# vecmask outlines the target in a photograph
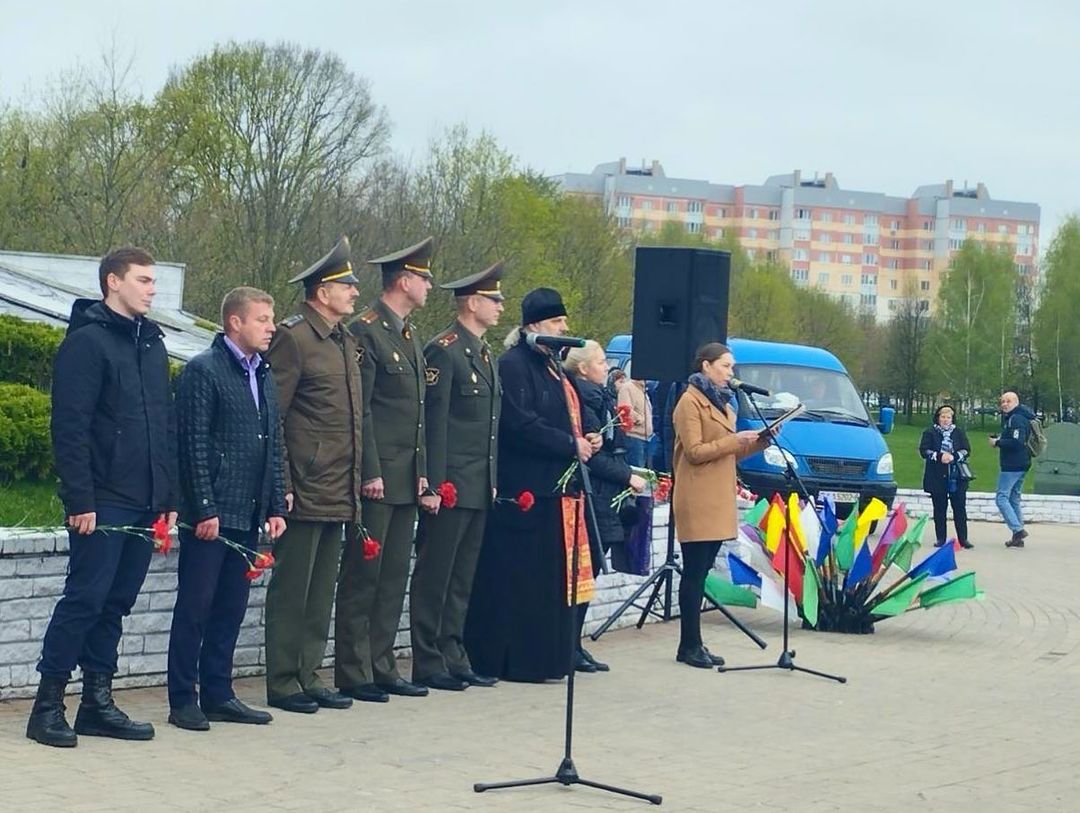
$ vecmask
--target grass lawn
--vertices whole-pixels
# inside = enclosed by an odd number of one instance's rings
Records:
[[[0,527],[20,526],[53,526],[63,524],[64,518],[62,505],[56,493],[58,488],[55,483],[50,481],[42,482],[18,481],[0,486]]]
[[[930,416],[915,415],[911,426],[897,421],[892,432],[884,437],[893,455],[896,480],[900,488],[922,488],[923,461],[917,450],[922,433],[930,423]],[[972,446],[972,451],[969,462],[977,478],[968,488],[977,491],[994,491],[999,472],[998,465],[999,459],[998,450],[989,446],[988,436],[1000,430],[997,421],[987,420],[984,427],[977,418],[970,424],[963,427]],[[1034,477],[1027,477],[1024,486],[1024,493],[1032,493]]]

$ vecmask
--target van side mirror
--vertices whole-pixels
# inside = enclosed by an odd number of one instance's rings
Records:
[[[893,430],[895,419],[895,409],[891,407],[881,407],[879,414],[880,419],[877,425],[879,431],[883,434],[888,434]]]

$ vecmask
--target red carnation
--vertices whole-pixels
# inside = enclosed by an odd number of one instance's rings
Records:
[[[263,571],[260,569],[254,567],[250,567],[245,574],[245,578],[249,581],[254,581],[259,578]]]
[[[620,428],[625,432],[629,431],[634,427],[631,406],[627,404],[619,404],[616,409]]]
[[[442,508],[452,509],[456,506],[458,495],[457,490],[453,483],[449,481],[445,481],[437,487],[437,491],[438,495],[441,499]]]
[[[363,558],[366,560],[372,560],[379,556],[381,551],[381,545],[379,541],[365,534],[363,541]]]
[[[667,501],[670,496],[672,485],[672,480],[665,478],[660,478],[657,483],[654,494],[656,501],[661,502]]]
[[[255,559],[257,567],[264,569],[273,567],[276,563],[272,553],[268,552],[267,553],[255,552]]]
[[[163,555],[167,555],[172,546],[172,540],[168,523],[164,517],[160,517],[152,523],[151,528],[155,545]]]
[[[535,497],[531,491],[525,490],[519,494],[515,501],[521,511],[526,512],[532,509],[535,504]]]

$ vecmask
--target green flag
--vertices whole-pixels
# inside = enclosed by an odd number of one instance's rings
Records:
[[[838,566],[843,571],[849,571],[853,563],[855,551],[855,537],[857,522],[856,514],[853,510],[837,534],[834,550]]]
[[[914,544],[914,548],[921,546],[924,533],[924,529],[929,519],[929,515],[923,514],[916,522],[913,528],[908,531],[906,535]]]
[[[975,572],[969,572],[958,576],[944,583],[930,588],[919,595],[919,605],[924,608],[942,604],[976,598],[979,592],[975,585]]]
[[[872,615],[895,616],[901,614],[907,610],[918,593],[923,581],[928,577],[925,572],[893,593],[893,594],[871,610]]]
[[[764,515],[769,506],[768,500],[762,498],[743,515],[742,522],[756,527]]]
[[[733,584],[715,572],[707,573],[704,591],[706,596],[719,605],[756,607],[756,595],[748,589]]]
[[[802,607],[803,616],[811,626],[816,628],[818,620],[819,593],[820,585],[816,567],[811,560],[807,560],[803,578]]]

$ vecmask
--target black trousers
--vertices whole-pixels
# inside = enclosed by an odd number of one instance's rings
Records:
[[[118,531],[99,531],[87,536],[71,531],[69,535],[69,567],[62,597],[55,608],[44,638],[42,656],[37,668],[43,676],[69,679],[76,664],[84,671],[114,675],[117,665],[117,647],[122,631],[122,618],[129,614],[144,581],[154,549],[153,543],[140,536]],[[149,528],[158,515],[135,509],[98,505],[97,510],[97,525]]]
[[[958,540],[962,543],[968,541],[968,534],[966,508],[966,490],[959,489],[953,492],[936,492],[931,494],[933,509],[933,516],[937,541],[944,542],[947,538],[947,507],[951,503],[953,514],[953,518]]]
[[[179,709],[198,700],[197,680],[203,706],[210,709],[234,698],[232,687],[233,656],[239,632],[247,607],[250,585],[245,575],[249,565],[242,555],[219,542],[199,540],[191,530],[181,529],[177,595],[170,634],[168,657],[168,693],[170,708]],[[221,528],[220,535],[253,550],[257,547],[257,532]]]
[[[712,567],[721,546],[721,541],[680,543],[683,572],[679,587],[680,631],[679,652],[689,652],[702,644],[700,625],[701,609],[703,599],[706,576]]]

